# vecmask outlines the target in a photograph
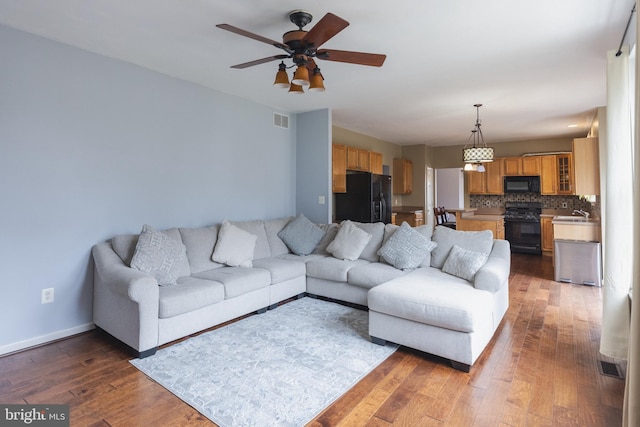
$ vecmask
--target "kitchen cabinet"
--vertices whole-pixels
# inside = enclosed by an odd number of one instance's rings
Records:
[[[333,193],[345,193],[346,191],[347,148],[345,145],[332,144],[332,189]]]
[[[551,255],[553,251],[554,241],[552,217],[541,217],[541,245],[542,251],[544,255]]]
[[[468,217],[462,216],[458,216],[456,223],[456,230],[463,231],[481,231],[488,230],[492,231],[494,239],[500,239],[504,240],[505,236],[504,225],[504,219],[501,217],[493,215],[473,215]]]
[[[362,149],[358,149],[358,170],[368,172],[370,172],[370,152],[366,150]]]
[[[383,157],[382,153],[373,152],[369,152],[369,156],[370,170],[373,174],[382,174],[383,172]]]
[[[419,226],[424,225],[424,210],[420,208],[404,207],[400,207],[392,213],[392,223],[399,225],[406,221],[410,226],[415,227]]]
[[[499,158],[492,162],[482,163],[485,168],[485,172],[481,172],[471,171],[467,172],[467,176],[468,194],[503,194],[503,177],[504,173],[503,166],[503,159]]]
[[[347,169],[352,170],[370,172],[370,152],[367,150],[349,146],[346,147],[347,155]]]
[[[412,194],[413,169],[412,163],[410,160],[402,158],[397,158],[393,160],[393,194]]]
[[[541,175],[541,195],[557,195],[557,176],[556,155],[546,155],[544,156],[540,156],[541,170],[540,177]]]
[[[600,195],[599,155],[598,138],[579,138],[573,140],[573,158],[574,194],[581,195]]]
[[[565,154],[560,154],[556,155],[557,175],[557,194],[574,194],[573,187],[573,179],[572,160],[572,156],[570,152]]]
[[[541,169],[539,156],[528,156],[526,157],[511,157],[503,158],[504,166],[504,175],[509,176],[536,176],[540,175],[540,169]]]

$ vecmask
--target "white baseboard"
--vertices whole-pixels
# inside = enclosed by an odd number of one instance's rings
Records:
[[[11,353],[44,344],[71,336],[94,329],[96,325],[92,322],[71,328],[36,337],[29,339],[6,345],[0,346],[0,356],[6,354]]]

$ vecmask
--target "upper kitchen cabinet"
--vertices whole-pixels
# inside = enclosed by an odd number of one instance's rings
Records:
[[[370,170],[373,174],[382,174],[383,172],[383,157],[382,153],[373,152],[369,152],[369,156]]]
[[[557,194],[564,194],[562,195],[574,194],[573,181],[572,158],[572,154],[570,153],[556,155],[557,173]]]
[[[370,152],[367,150],[349,146],[347,146],[346,149],[347,155],[346,168],[351,170],[370,172]]]
[[[574,177],[574,193],[578,195],[600,195],[599,156],[598,138],[580,138],[573,140],[573,155]]]
[[[482,163],[486,171],[484,172],[477,172],[473,171],[467,172],[467,176],[468,194],[492,194],[496,195],[503,194],[503,186],[504,164],[502,158],[498,158],[491,162]]]
[[[557,195],[557,174],[556,155],[545,155],[540,157],[541,169],[540,179],[541,183],[541,195]]]
[[[504,175],[509,176],[536,176],[541,174],[541,165],[539,156],[529,156],[525,157],[511,157],[503,158],[504,164]]]
[[[397,158],[393,160],[393,175],[392,179],[393,183],[393,194],[412,194],[413,166],[410,160],[402,158]]]
[[[574,194],[574,183],[572,161],[572,153],[560,153],[562,154],[540,156],[541,170],[541,195],[567,195]]]
[[[347,147],[343,145],[333,144],[332,147],[332,191],[335,193],[346,193],[346,173],[347,151]]]

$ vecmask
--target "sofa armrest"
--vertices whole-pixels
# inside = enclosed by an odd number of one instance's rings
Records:
[[[504,240],[494,240],[493,248],[485,265],[476,273],[474,283],[475,288],[489,291],[495,293],[508,283],[511,260],[510,245],[508,241]]]
[[[158,284],[155,278],[150,275],[127,266],[112,249],[110,243],[102,243],[94,246],[92,250],[95,266],[95,281],[104,286],[108,286],[111,291],[126,297],[135,302],[139,303],[143,301],[153,300],[158,301],[159,295]]]

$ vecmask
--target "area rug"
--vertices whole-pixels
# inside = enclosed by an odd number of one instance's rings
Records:
[[[310,421],[394,352],[398,346],[382,346],[371,343],[368,333],[368,313],[358,309],[307,297],[283,305],[266,313],[249,317],[216,330],[211,331],[158,351],[154,356],[130,361],[133,365],[220,426],[302,426]]]

